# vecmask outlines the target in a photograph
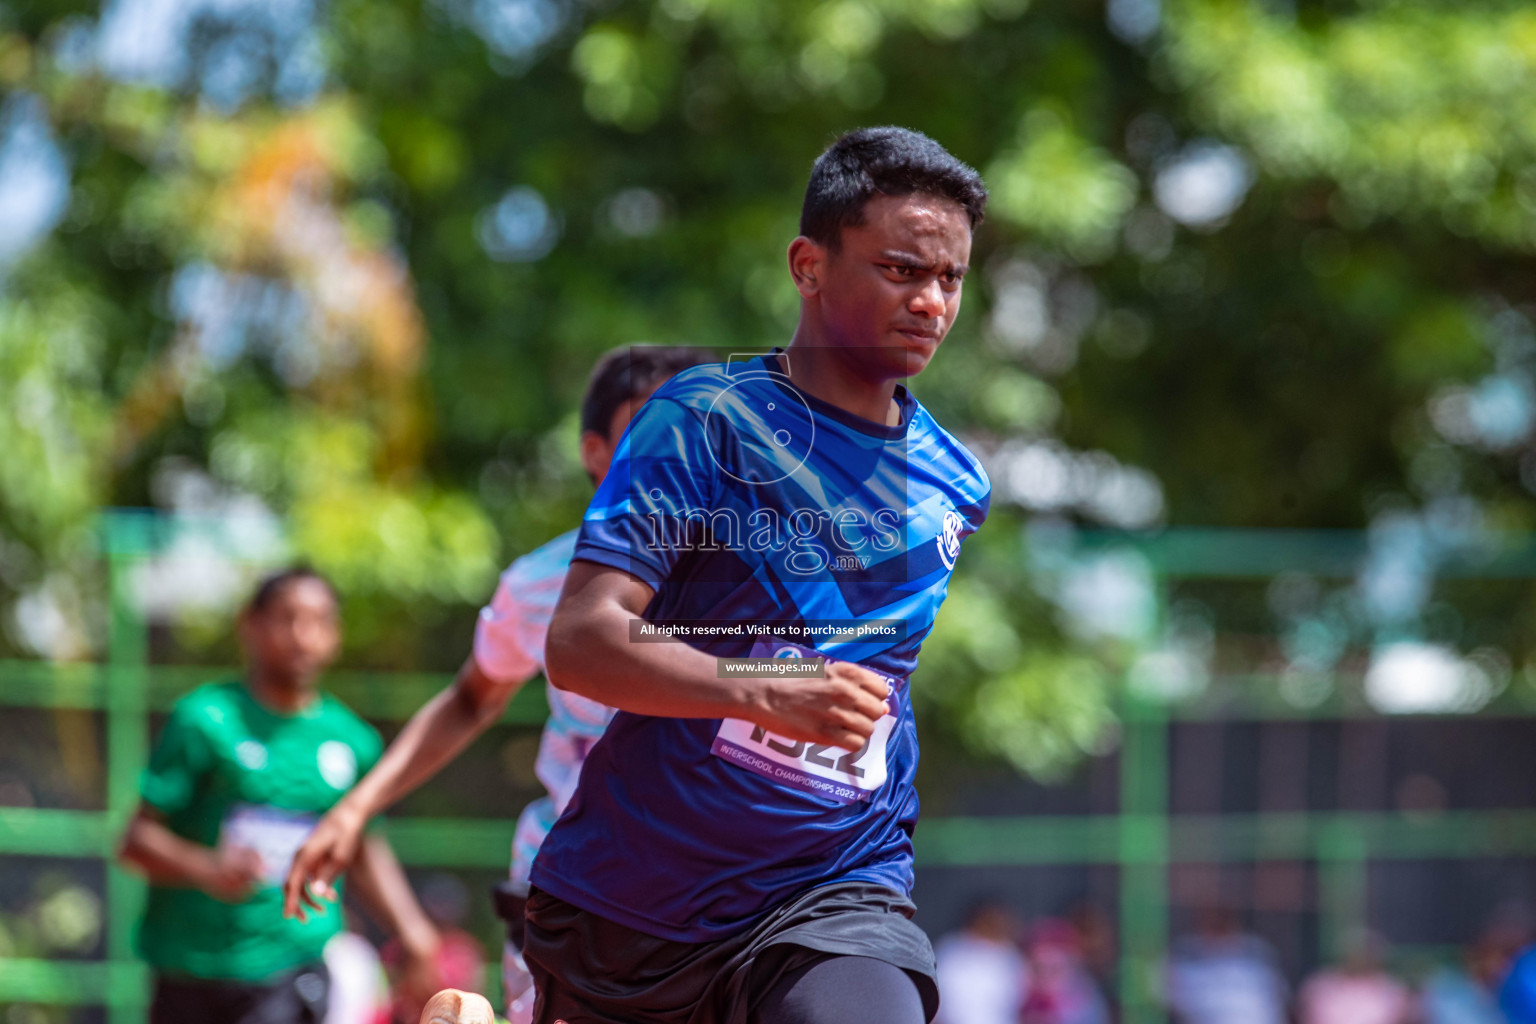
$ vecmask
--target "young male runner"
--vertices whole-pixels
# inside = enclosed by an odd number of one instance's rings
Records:
[[[158,740],[142,782],[142,805],[125,832],[119,857],[148,876],[151,884],[138,945],[157,976],[150,1024],[318,1024],[325,1016],[329,981],[321,960],[325,944],[343,928],[339,912],[302,922],[283,920],[279,884],[302,837],[378,757],[382,744],[377,732],[337,700],[317,690],[319,676],[339,650],[341,630],[335,593],[323,576],[299,567],[275,574],[262,582],[240,620],[240,637],[249,662],[244,679],[208,684],[178,700]],[[351,879],[407,953],[406,983],[419,1006],[439,983],[433,963],[439,935],[417,903],[399,865],[383,837],[368,837],[359,847]]]
[[[931,945],[910,918],[917,744],[907,683],[965,537],[985,519],[991,487],[980,465],[897,381],[923,370],[953,324],[986,192],[978,175],[926,136],[895,127],[848,133],[815,161],[788,264],[803,305],[790,347],[759,358],[685,371],[661,388],[636,417],[587,513],[545,647],[553,685],[621,709],[589,756],[571,803],[550,833],[533,867],[525,955],[539,990],[537,1024],[849,1024],[920,1024],[938,1005]],[[761,655],[815,662],[825,654],[824,678],[797,677],[722,659]]]
[[[285,887],[285,914],[304,917],[304,905],[319,906],[304,893],[306,883],[321,894],[351,860],[366,822],[423,783],[500,717],[509,699],[542,668],[545,631],[568,569],[576,535],[575,528],[514,561],[503,574],[491,602],[480,612],[472,651],[452,684],[415,714],[373,769],[329,812],[294,858]],[[521,960],[522,908],[530,867],[544,837],[569,800],[587,752],[603,733],[613,712],[603,705],[551,687],[548,691],[550,714],[542,736],[534,771],[549,793],[523,810],[515,829],[509,887],[499,893],[499,910],[508,921],[508,941],[503,960],[503,988],[510,1024],[528,1021],[533,1003],[532,983]],[[611,350],[595,364],[581,407],[581,460],[594,484],[601,484],[626,425],[651,393],[675,373],[714,358],[703,350],[672,346],[635,345]]]

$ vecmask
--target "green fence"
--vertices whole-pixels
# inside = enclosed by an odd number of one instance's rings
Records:
[[[1055,817],[924,819],[917,833],[917,857],[921,866],[1113,865],[1120,869],[1120,994],[1127,1024],[1163,1021],[1153,981],[1167,945],[1170,909],[1169,870],[1171,865],[1304,860],[1318,865],[1321,947],[1336,950],[1341,936],[1364,922],[1367,866],[1378,860],[1536,856],[1536,811],[1447,812],[1431,817],[1378,813],[1263,813],[1248,815],[1169,815],[1169,740],[1171,724],[1181,719],[1268,720],[1286,716],[1323,718],[1367,715],[1360,707],[1331,706],[1304,712],[1277,704],[1263,679],[1249,679],[1222,708],[1126,698],[1120,754],[1120,803],[1115,814]],[[136,782],[148,750],[148,713],[166,709],[178,695],[215,672],[202,668],[149,666],[146,624],[128,596],[132,566],[160,549],[162,524],[148,516],[118,515],[108,522],[106,549],[112,594],[109,658],[101,665],[0,662],[0,706],[103,711],[107,724],[105,809],[99,812],[0,807],[0,855],[106,859],[106,961],[85,962],[0,959],[0,1002],[106,1006],[112,1024],[136,1024],[144,1019],[148,975],[132,954],[130,938],[143,896],[142,883],[110,862],[116,839],[137,804]],[[1086,546],[1135,546],[1163,579],[1261,579],[1282,571],[1304,570],[1325,576],[1346,576],[1358,569],[1365,547],[1360,534],[1168,530],[1155,536],[1084,535]],[[387,831],[404,863],[439,867],[502,869],[506,862],[513,824],[510,819],[403,819],[391,819]],[[449,680],[444,675],[391,674],[383,687],[378,676],[340,672],[329,674],[326,685],[368,718],[401,721]],[[1536,545],[1524,538],[1499,550],[1444,563],[1440,574],[1477,579],[1536,577]],[[536,724],[545,712],[539,687],[526,689],[506,712],[508,722]],[[1530,713],[1505,707],[1500,715]]]

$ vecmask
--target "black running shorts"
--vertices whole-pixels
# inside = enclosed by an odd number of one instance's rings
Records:
[[[820,886],[774,909],[745,931],[721,940],[697,944],[665,940],[622,926],[533,888],[527,904],[524,954],[539,994],[533,1024],[749,1024],[753,1012],[783,978],[831,955],[879,959],[904,970],[918,988],[927,1021],[934,1017],[938,1004],[934,957],[927,935],[911,920],[915,907],[905,896],[884,887],[857,881]]]
[[[150,1024],[321,1024],[327,1012],[329,989],[329,975],[324,965],[317,963],[263,983],[249,983],[160,976],[156,980],[149,1016]]]

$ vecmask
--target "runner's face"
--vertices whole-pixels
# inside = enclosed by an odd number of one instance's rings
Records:
[[[308,688],[338,654],[341,641],[339,614],[334,595],[326,584],[314,578],[298,578],[281,587],[263,610],[248,613],[243,634],[250,656],[261,670],[288,684]]]
[[[824,322],[831,340],[867,361],[873,377],[909,377],[924,370],[953,324],[960,308],[963,279],[969,265],[972,236],[968,214],[958,202],[930,195],[914,194],[903,196],[875,196],[864,207],[862,224],[842,229],[840,249],[826,254],[820,292]]]

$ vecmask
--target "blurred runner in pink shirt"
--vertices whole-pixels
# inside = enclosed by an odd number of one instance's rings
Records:
[[[1381,968],[1381,941],[1372,935],[1361,935],[1353,943],[1341,967],[1323,970],[1313,975],[1302,987],[1298,1001],[1299,1024],[1407,1024],[1414,1019],[1414,1000],[1408,987]]]

